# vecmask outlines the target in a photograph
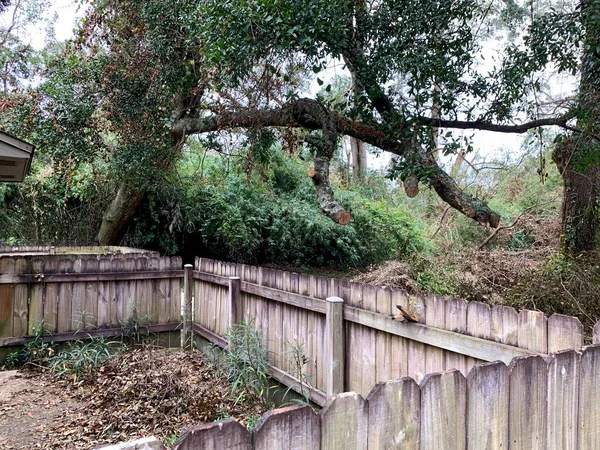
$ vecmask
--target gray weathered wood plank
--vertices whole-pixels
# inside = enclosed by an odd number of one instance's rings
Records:
[[[510,450],[546,450],[547,418],[547,365],[543,358],[536,356],[516,358],[509,366],[510,376],[509,423]]]
[[[466,437],[466,418],[467,384],[463,375],[457,370],[426,375],[422,381],[421,386],[421,450],[464,450],[467,444]]]
[[[578,419],[580,354],[573,350],[565,350],[552,355],[548,365],[547,446],[547,450],[574,450],[578,449],[577,438],[577,426]]]
[[[368,448],[371,450],[388,449],[402,450],[407,449],[419,449],[421,413],[420,388],[412,378],[405,377],[399,380],[395,380],[377,384],[367,397],[369,424]]]
[[[350,392],[340,394],[332,399],[323,410],[321,414],[321,449],[334,450],[367,450],[367,438],[369,433],[368,424],[368,406],[365,400],[357,393]]]
[[[254,450],[318,450],[320,447],[320,417],[309,405],[296,405],[278,409],[265,413],[252,432],[254,445]]]
[[[472,450],[497,450],[509,448],[508,424],[509,416],[509,373],[506,365],[502,361],[475,365],[467,377],[467,449]]]

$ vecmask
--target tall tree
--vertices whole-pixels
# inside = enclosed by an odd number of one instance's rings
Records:
[[[329,163],[339,136],[346,135],[397,155],[401,177],[407,180],[428,185],[450,206],[483,225],[497,227],[500,217],[483,202],[463,191],[441,167],[431,151],[452,142],[451,129],[475,129],[518,134],[539,126],[558,125],[589,137],[582,118],[571,112],[517,123],[529,114],[527,95],[536,83],[527,83],[532,73],[543,69],[551,60],[567,61],[559,68],[572,69],[577,65],[577,58],[563,53],[554,38],[538,39],[553,17],[533,26],[525,41],[529,47],[510,48],[502,64],[485,74],[476,66],[481,50],[477,33],[489,13],[489,1],[482,5],[474,0],[443,0],[436,2],[385,0],[366,3],[353,0],[313,0],[306,2],[287,0],[230,1],[210,0],[163,1],[94,0],[74,46],[68,48],[65,60],[74,60],[94,73],[95,118],[112,150],[114,169],[121,183],[106,214],[98,238],[102,244],[118,243],[143,197],[169,169],[190,135],[225,130],[272,128],[303,128],[309,133],[305,142],[314,152],[316,176],[312,177],[325,214],[343,224],[350,217],[335,200],[329,182]],[[343,59],[357,86],[345,108],[333,107],[322,99],[302,98],[290,79],[289,65],[298,61],[317,72],[323,69],[325,60]],[[558,35],[577,47],[577,24],[583,23],[581,10],[569,15],[576,26]],[[287,94],[272,96],[272,85],[287,86]],[[268,78],[269,83],[253,84],[258,72]],[[393,81],[402,77],[402,89],[396,89]],[[247,85],[252,83],[253,101],[249,101]],[[444,136],[437,136],[435,129],[446,129]]]

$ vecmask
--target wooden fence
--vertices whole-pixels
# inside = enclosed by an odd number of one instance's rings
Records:
[[[231,420],[201,425],[185,432],[172,448],[176,450],[233,449],[335,449],[472,450],[495,449],[526,450],[594,450],[600,448],[600,346],[593,345],[579,352],[571,350],[555,353],[545,360],[538,356],[516,358],[508,367],[500,361],[475,366],[466,378],[457,370],[428,374],[418,385],[411,377],[377,384],[365,399],[358,394],[346,393],[335,396],[319,414],[307,406],[293,406],[266,413],[251,433],[235,421]]]
[[[76,256],[97,254],[96,255],[105,255],[137,254],[156,257],[161,255],[157,252],[134,248],[117,246],[27,246],[0,246],[0,257],[7,256],[37,256],[60,255],[71,255]]]
[[[409,297],[404,291],[275,270],[197,258],[193,275],[195,280],[194,328],[196,333],[216,343],[224,345],[223,336],[230,325],[241,320],[252,321],[260,329],[273,356],[274,376],[289,384],[291,373],[298,380],[303,374],[295,374],[290,359],[291,346],[301,345],[308,360],[306,372],[313,401],[325,404],[329,382],[342,387],[336,392],[353,391],[365,396],[377,382],[409,376],[419,381],[428,373],[456,369],[466,376],[474,365],[482,362],[500,360],[508,364],[515,357],[535,354],[542,355],[566,349],[579,349],[583,344],[582,325],[577,318],[557,315],[548,318],[541,312],[524,310],[518,313],[512,308],[429,295]],[[397,304],[416,311],[420,323],[394,321],[390,318],[396,311]],[[335,297],[344,300],[339,306],[343,320],[328,320],[328,307],[335,313],[336,307],[326,300]],[[328,379],[332,374],[332,366],[340,368],[342,379]],[[346,336],[337,349],[330,336]],[[231,282],[240,294],[231,295]],[[344,330],[327,330],[335,324]]]
[[[151,257],[137,253],[99,257],[95,254],[84,257],[63,257],[24,258],[0,257],[0,347],[24,344],[34,333],[34,329],[41,327],[52,335],[47,338],[58,341],[75,339],[79,335],[104,335],[119,334],[123,326],[152,324],[150,331],[167,331],[178,328],[181,322],[181,279],[183,275],[181,257]]]
[[[184,327],[224,347],[227,328],[243,320],[253,320],[273,354],[272,374],[287,385],[308,390],[312,399],[325,407],[319,415],[307,407],[291,407],[267,413],[252,434],[233,421],[202,425],[185,433],[176,445],[176,449],[229,448],[341,448],[475,449],[496,448],[525,449],[600,449],[600,346],[590,346],[577,353],[582,344],[582,326],[576,318],[555,315],[549,318],[538,312],[514,309],[434,296],[409,297],[401,291],[269,269],[197,259],[195,268],[189,265],[182,271],[180,258],[162,258],[134,253],[99,257],[0,257],[0,347],[24,344],[42,323],[52,340],[72,340],[79,336],[119,334],[124,322],[149,323],[149,331],[170,331],[181,327],[181,313],[185,311]],[[310,382],[302,384],[303,374],[295,374],[288,350],[300,344],[309,362],[305,370]],[[392,321],[396,303],[416,311],[420,323]],[[597,324],[594,342],[600,340],[600,328]],[[477,365],[480,361],[503,361]]]

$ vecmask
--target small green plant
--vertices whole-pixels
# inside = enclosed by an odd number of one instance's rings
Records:
[[[138,314],[136,305],[133,305],[132,309],[132,313],[128,319],[124,321],[120,321],[121,335],[124,337],[132,338],[135,343],[147,343],[150,339],[150,335],[148,326],[151,324],[151,314]]]
[[[55,355],[55,349],[57,344],[54,342],[45,342],[44,337],[50,334],[43,329],[43,322],[41,322],[39,326],[33,328],[33,335],[31,340],[24,344],[24,346],[18,352],[14,352],[8,355],[7,359],[10,363],[12,367],[18,367],[27,364],[43,368],[47,366],[48,361]]]
[[[304,342],[300,343],[296,340],[294,344],[286,343],[288,349],[287,354],[288,354],[291,373],[295,378],[299,380],[299,384],[296,389],[302,398],[298,399],[295,399],[294,402],[306,404],[310,404],[310,394],[307,387],[311,386],[311,380],[307,373],[306,367],[311,360],[305,355],[304,348]],[[284,394],[284,400],[295,387],[291,384],[286,390]]]
[[[269,400],[272,388],[268,374],[269,368],[269,352],[262,339],[260,332],[254,326],[254,321],[237,324],[230,328],[224,337],[229,343],[228,348],[223,351],[214,346],[210,347],[210,359],[217,370],[228,379],[233,393],[236,397],[234,402],[238,404],[244,401],[249,397],[260,397]]]
[[[261,418],[260,416],[255,416],[251,417],[248,417],[246,420],[247,424],[247,428],[250,433],[256,426],[259,422],[260,422]]]
[[[168,448],[172,447],[174,445],[178,438],[178,435],[176,434],[170,434],[172,435],[164,436],[162,440],[164,445]]]
[[[119,352],[122,347],[121,342],[109,341],[104,338],[93,338],[86,342],[76,341],[68,344],[67,348],[59,352],[49,360],[48,366],[57,377],[72,377],[74,382],[84,378],[101,365]]]

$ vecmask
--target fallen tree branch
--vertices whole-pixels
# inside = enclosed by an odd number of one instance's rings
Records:
[[[524,209],[519,216],[515,219],[511,225],[505,225],[497,227],[492,234],[491,234],[478,246],[477,250],[482,250],[485,246],[488,243],[502,230],[510,229],[516,226],[523,216],[528,212],[540,206],[551,203],[553,202],[551,201],[546,202],[534,205]]]

